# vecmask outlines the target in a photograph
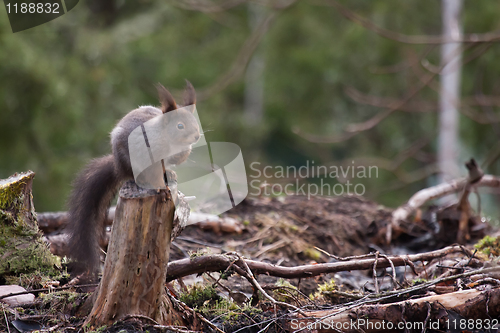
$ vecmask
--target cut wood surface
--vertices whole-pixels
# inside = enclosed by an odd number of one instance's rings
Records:
[[[111,324],[117,320],[133,315],[146,316],[155,320],[161,324],[171,323],[173,312],[166,303],[164,287],[174,218],[174,198],[169,190],[158,192],[154,190],[145,190],[140,188],[132,182],[128,182],[121,188],[109,246],[101,282],[96,292],[97,294],[91,314],[87,318],[86,323],[96,327]]]

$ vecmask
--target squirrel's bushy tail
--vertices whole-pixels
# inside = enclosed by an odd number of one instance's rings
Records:
[[[92,160],[80,173],[76,178],[73,184],[73,189],[68,201],[69,211],[69,227],[70,238],[68,244],[68,255],[77,262],[76,267],[77,271],[89,270],[94,273],[98,271],[100,255],[99,238],[104,235],[104,224],[109,206],[120,184],[120,180],[115,170],[114,155],[108,155],[103,157]]]

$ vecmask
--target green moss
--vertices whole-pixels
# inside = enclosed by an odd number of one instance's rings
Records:
[[[5,211],[0,209],[0,222],[4,223],[5,224],[12,224],[15,222],[15,218],[12,214],[12,213]]]
[[[248,303],[242,307],[242,311],[246,314],[252,317],[262,314],[263,311],[259,308],[253,307]]]
[[[208,255],[212,253],[210,249],[208,248],[206,249],[199,249],[195,252],[189,251],[188,253],[191,260],[196,259],[194,258],[205,256],[203,255]]]
[[[19,285],[28,290],[46,288],[48,282],[53,281],[53,278],[43,274],[41,272],[35,271],[35,272],[19,274],[18,276],[5,276],[6,284],[12,284]]]
[[[297,288],[291,284],[287,280],[281,279],[280,279],[274,284],[278,287],[282,287],[284,288],[274,289],[273,292],[273,296],[275,300],[283,302],[289,302],[294,299],[295,299],[299,296]]]
[[[328,291],[337,291],[338,289],[338,288],[334,279],[330,279],[332,280],[328,281],[323,284],[318,285],[318,290],[319,292]]]
[[[221,329],[226,332],[232,332],[257,322],[263,322],[266,318],[262,314],[262,310],[252,307],[248,303],[244,307],[240,307],[234,303],[224,299],[219,301],[218,301],[212,306],[203,308],[203,315],[211,319],[220,324]]]
[[[34,175],[32,172],[17,178],[13,181],[5,180],[0,182],[0,221],[18,226],[20,232],[25,232],[38,233],[38,229],[35,225],[35,229],[26,219],[26,216],[30,216],[30,214],[35,214],[34,211],[27,211],[24,206],[25,198],[24,188],[29,180],[30,182]]]
[[[24,198],[22,194],[23,189],[26,184],[27,177],[22,177],[22,178],[13,182],[7,182],[0,185],[0,210],[7,210],[14,206],[18,205],[20,200],[22,204],[22,199]]]
[[[39,272],[43,274],[52,276],[58,274],[58,270],[54,266],[60,265],[60,258],[52,255],[47,245],[42,239],[36,221],[36,215],[32,204],[30,204],[32,198],[24,198],[26,185],[33,179],[35,173],[29,172],[24,174],[4,180],[0,180],[0,259],[0,275],[18,275],[22,273]]]
[[[413,286],[425,283],[427,282],[427,279],[422,278],[419,278],[412,280],[412,284]]]
[[[319,285],[318,286],[317,290],[314,295],[310,295],[311,300],[312,299],[319,298],[319,299],[324,298],[330,299],[331,301],[334,294],[333,292],[338,291],[338,288],[334,279],[331,279],[331,280]]]
[[[37,236],[20,235],[16,227],[6,225],[0,229],[0,243],[4,245],[0,249],[0,258],[4,258],[0,263],[0,275],[12,274],[17,275],[24,273],[38,271],[53,276],[60,273],[54,266],[60,266],[60,261],[59,257],[52,255],[47,245]]]
[[[484,239],[479,240],[477,244],[475,244],[475,248],[479,250],[481,252],[488,257],[492,256],[496,257],[500,256],[500,236],[495,238],[488,235],[483,238]]]
[[[76,309],[80,304],[83,299],[81,294],[67,290],[62,290],[64,291],[60,291],[45,293],[40,293],[39,296],[42,301],[44,308],[50,309],[50,312],[54,314],[61,313],[69,313]]]
[[[204,306],[198,310],[205,316],[221,316],[223,321],[227,321],[238,320],[239,316],[241,315],[239,306],[237,304],[226,299],[219,299],[212,304],[208,303]]]
[[[214,288],[211,286],[204,286],[196,284],[189,289],[187,293],[181,295],[180,300],[190,307],[192,308],[196,307],[200,308],[205,305],[211,302],[214,303],[221,299]]]
[[[90,330],[90,324],[86,324],[84,328],[84,332],[89,333],[101,333],[107,331],[108,328],[107,325],[102,326],[98,328],[95,330]],[[120,333],[127,333],[127,331],[125,330],[121,330],[117,332]]]
[[[309,258],[317,262],[321,259],[321,255],[323,255],[319,251],[313,248],[307,248],[304,250],[304,254]]]
[[[222,280],[226,280],[234,274],[234,272],[235,272],[233,268],[231,268],[228,270],[219,271],[220,275],[220,277]]]
[[[238,306],[237,304],[227,299],[221,298],[215,301],[205,301],[201,307],[196,308],[202,315],[208,318],[217,318],[217,321],[220,321],[221,327],[225,332],[227,327],[229,332],[236,328],[250,324],[249,318],[258,318],[262,315],[262,310],[252,307],[248,303],[243,307]],[[261,319],[256,319],[257,322],[263,319]]]
[[[235,303],[219,296],[216,291],[212,286],[204,286],[197,284],[190,288],[188,292],[180,296],[180,300],[190,307],[194,308],[203,315],[209,318],[218,317],[226,324],[231,326],[237,324],[242,312],[241,308]]]

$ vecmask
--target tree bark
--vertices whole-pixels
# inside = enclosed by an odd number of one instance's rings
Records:
[[[96,327],[111,324],[117,320],[136,315],[146,316],[155,320],[162,325],[172,324],[173,318],[168,316],[173,312],[166,296],[164,285],[169,255],[175,208],[176,192],[168,190],[159,192],[152,190],[145,190],[140,188],[132,182],[128,182],[121,188],[115,218],[101,282],[96,292],[96,298],[91,312],[86,321],[91,327]]]

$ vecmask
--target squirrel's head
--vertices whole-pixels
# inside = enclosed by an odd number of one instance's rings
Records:
[[[159,97],[162,107],[161,109],[164,114],[171,111],[178,109],[178,107],[174,99],[169,91],[162,85],[158,82],[157,87]],[[194,88],[190,82],[186,80],[186,87],[184,91],[183,106],[187,106],[196,104],[196,94]]]
[[[161,109],[164,114],[170,136],[174,140],[173,144],[183,146],[190,146],[198,141],[200,137],[200,128],[197,120],[194,115],[196,100],[196,96],[194,88],[190,82],[186,80],[186,87],[184,91],[183,106],[178,106],[169,91],[165,87],[160,84],[157,85],[160,100],[162,107]]]

